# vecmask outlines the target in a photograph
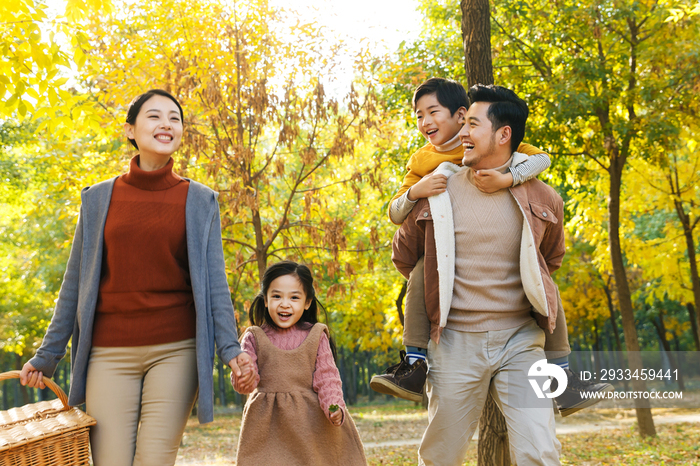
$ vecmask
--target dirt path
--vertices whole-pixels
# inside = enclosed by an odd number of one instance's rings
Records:
[[[370,464],[414,464],[416,450],[428,422],[427,411],[408,402],[386,403],[352,407],[351,412],[365,447]],[[227,409],[218,412],[213,423],[200,425],[194,417],[188,423],[178,455],[177,466],[229,466],[234,464],[241,421],[241,409]],[[587,409],[566,418],[556,417],[556,430],[563,444],[577,443],[577,449],[590,440],[577,440],[590,434],[603,442],[612,435],[627,437],[636,422],[635,409],[625,406],[602,406],[596,409]],[[691,426],[700,426],[700,408],[653,408],[654,423],[658,426],[682,423]],[[471,442],[472,454],[476,454],[476,442]],[[691,452],[690,457],[700,459],[700,453]],[[692,464],[687,462],[667,464]],[[694,445],[697,440],[688,440]],[[568,452],[575,456],[576,452]],[[571,436],[569,441],[565,436]]]
[[[636,418],[627,418],[613,421],[605,420],[598,422],[575,423],[575,419],[570,418],[567,420],[557,416],[557,422],[556,431],[557,435],[566,435],[587,432],[595,432],[604,430],[626,428],[632,425],[636,422]],[[657,416],[654,417],[655,424],[697,423],[700,423],[700,414],[696,414]],[[367,448],[420,445],[421,438],[413,438],[409,439],[401,439],[376,442],[364,442],[364,448]],[[478,430],[473,439],[475,441],[478,437]]]

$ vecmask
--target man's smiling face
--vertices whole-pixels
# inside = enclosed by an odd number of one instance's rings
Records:
[[[491,103],[485,102],[475,102],[469,107],[466,117],[466,121],[459,134],[464,150],[463,165],[470,167],[473,169],[492,168],[484,165],[485,160],[496,153],[496,139],[498,131],[493,131],[493,126],[487,115],[488,109]]]

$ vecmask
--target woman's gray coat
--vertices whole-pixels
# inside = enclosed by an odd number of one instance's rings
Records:
[[[84,188],[81,194],[82,205],[66,271],[53,317],[41,346],[30,362],[38,370],[51,378],[58,363],[65,354],[68,341],[72,335],[71,357],[72,366],[69,402],[72,406],[85,403],[86,380],[91,344],[93,323],[100,282],[105,224],[115,178]],[[196,312],[196,350],[199,387],[198,415],[200,423],[213,422],[213,363],[215,347],[222,361],[227,363],[242,352],[237,336],[235,318],[225,271],[217,193],[202,184],[190,180],[186,203],[186,234],[190,274]]]

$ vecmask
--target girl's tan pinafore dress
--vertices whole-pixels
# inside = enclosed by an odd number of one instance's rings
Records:
[[[343,426],[337,427],[332,425],[320,407],[317,393],[312,388],[317,353],[322,332],[328,333],[325,325],[316,323],[300,346],[293,350],[283,350],[275,347],[260,327],[251,327],[256,343],[260,381],[258,387],[249,397],[244,409],[236,462],[237,466],[311,466],[344,465],[351,466],[366,465],[363,447],[352,418],[346,411]]]

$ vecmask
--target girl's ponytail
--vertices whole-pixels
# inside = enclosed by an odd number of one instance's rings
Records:
[[[249,319],[252,325],[257,326],[261,326],[265,323],[268,323],[270,320],[265,302],[265,298],[262,292],[257,294],[252,303],[249,309]]]

